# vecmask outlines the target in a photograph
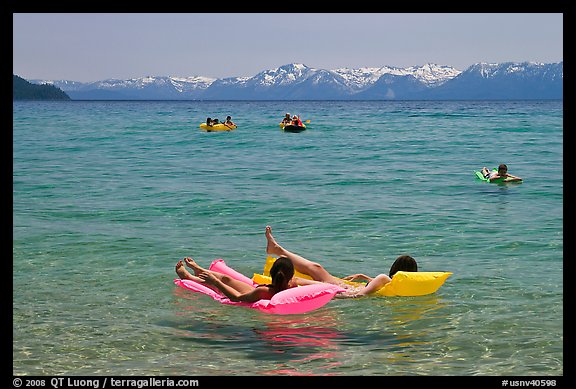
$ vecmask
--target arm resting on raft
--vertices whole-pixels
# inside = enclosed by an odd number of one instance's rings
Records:
[[[374,279],[371,277],[367,276],[363,274],[353,274],[355,275],[351,275],[341,278],[344,280],[351,281],[364,280],[368,282],[372,281]]]

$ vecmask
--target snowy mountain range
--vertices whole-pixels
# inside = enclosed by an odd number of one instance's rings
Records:
[[[563,62],[548,64],[529,62],[518,63],[508,62],[499,64],[477,63],[462,72],[452,67],[433,64],[403,68],[386,66],[378,68],[369,67],[352,69],[344,68],[329,70],[312,68],[302,64],[294,63],[263,71],[252,77],[233,77],[218,79],[199,76],[188,77],[154,76],[124,80],[114,79],[86,83],[64,80],[27,80],[36,84],[51,84],[63,90],[74,100],[412,100],[509,99],[563,99]]]

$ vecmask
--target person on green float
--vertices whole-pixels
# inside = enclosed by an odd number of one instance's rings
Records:
[[[507,172],[508,168],[506,164],[500,164],[497,171],[490,171],[485,167],[483,167],[481,172],[485,179],[491,182],[498,180],[502,180],[506,182],[518,181],[522,181],[522,178],[512,175]]]

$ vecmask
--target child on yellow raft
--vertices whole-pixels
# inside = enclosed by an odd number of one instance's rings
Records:
[[[266,253],[289,258],[294,265],[296,275],[295,279],[299,286],[317,282],[322,282],[340,285],[348,291],[336,295],[337,298],[351,298],[365,296],[373,294],[384,295],[404,295],[408,296],[429,294],[436,291],[452,273],[448,272],[436,272],[416,273],[418,269],[415,259],[407,255],[402,255],[397,258],[391,267],[388,275],[380,274],[375,277],[370,277],[363,274],[356,274],[340,278],[333,276],[321,265],[292,252],[279,245],[272,235],[271,227],[267,225],[265,233],[267,241]],[[386,291],[385,286],[392,283],[393,277],[408,274],[419,275],[423,277],[415,277],[416,285],[420,281],[425,281],[415,288],[413,282],[410,290],[400,290],[407,279],[406,277],[401,277],[399,283],[400,289],[393,291]],[[354,283],[350,281],[365,280],[368,284]]]

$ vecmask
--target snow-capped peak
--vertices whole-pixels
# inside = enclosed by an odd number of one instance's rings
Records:
[[[310,73],[315,71],[315,69],[310,68],[303,64],[296,63],[292,63],[268,70],[262,71],[253,78],[260,84],[269,86],[272,85],[286,85],[291,84],[309,75]]]
[[[349,68],[339,68],[332,70],[311,68],[302,63],[291,63],[275,68],[263,71],[251,77],[232,77],[217,79],[200,76],[149,76],[127,79],[110,79],[88,83],[82,83],[64,80],[54,81],[29,80],[36,84],[50,83],[66,92],[75,92],[73,98],[99,98],[104,97],[112,99],[138,98],[187,99],[204,98],[213,99],[217,98],[250,99],[307,98],[381,98],[388,99],[391,94],[405,98],[421,98],[455,96],[454,91],[459,88],[464,91],[457,96],[468,96],[466,87],[461,87],[471,78],[511,77],[515,79],[541,80],[555,88],[547,96],[561,96],[563,73],[563,62],[548,64],[529,62],[516,63],[507,61],[506,63],[478,63],[471,66],[463,72],[452,67],[431,63],[403,68],[390,66]],[[445,84],[449,85],[445,92],[440,91]]]
[[[357,68],[353,69],[345,68],[338,68],[333,71],[345,78],[349,84],[354,89],[362,89],[373,84],[382,76],[386,74],[402,76],[411,75],[428,86],[437,86],[456,76],[462,72],[449,66],[442,66],[434,64],[427,64],[420,66],[413,66],[406,68],[402,68],[386,66],[378,68],[370,67]]]

